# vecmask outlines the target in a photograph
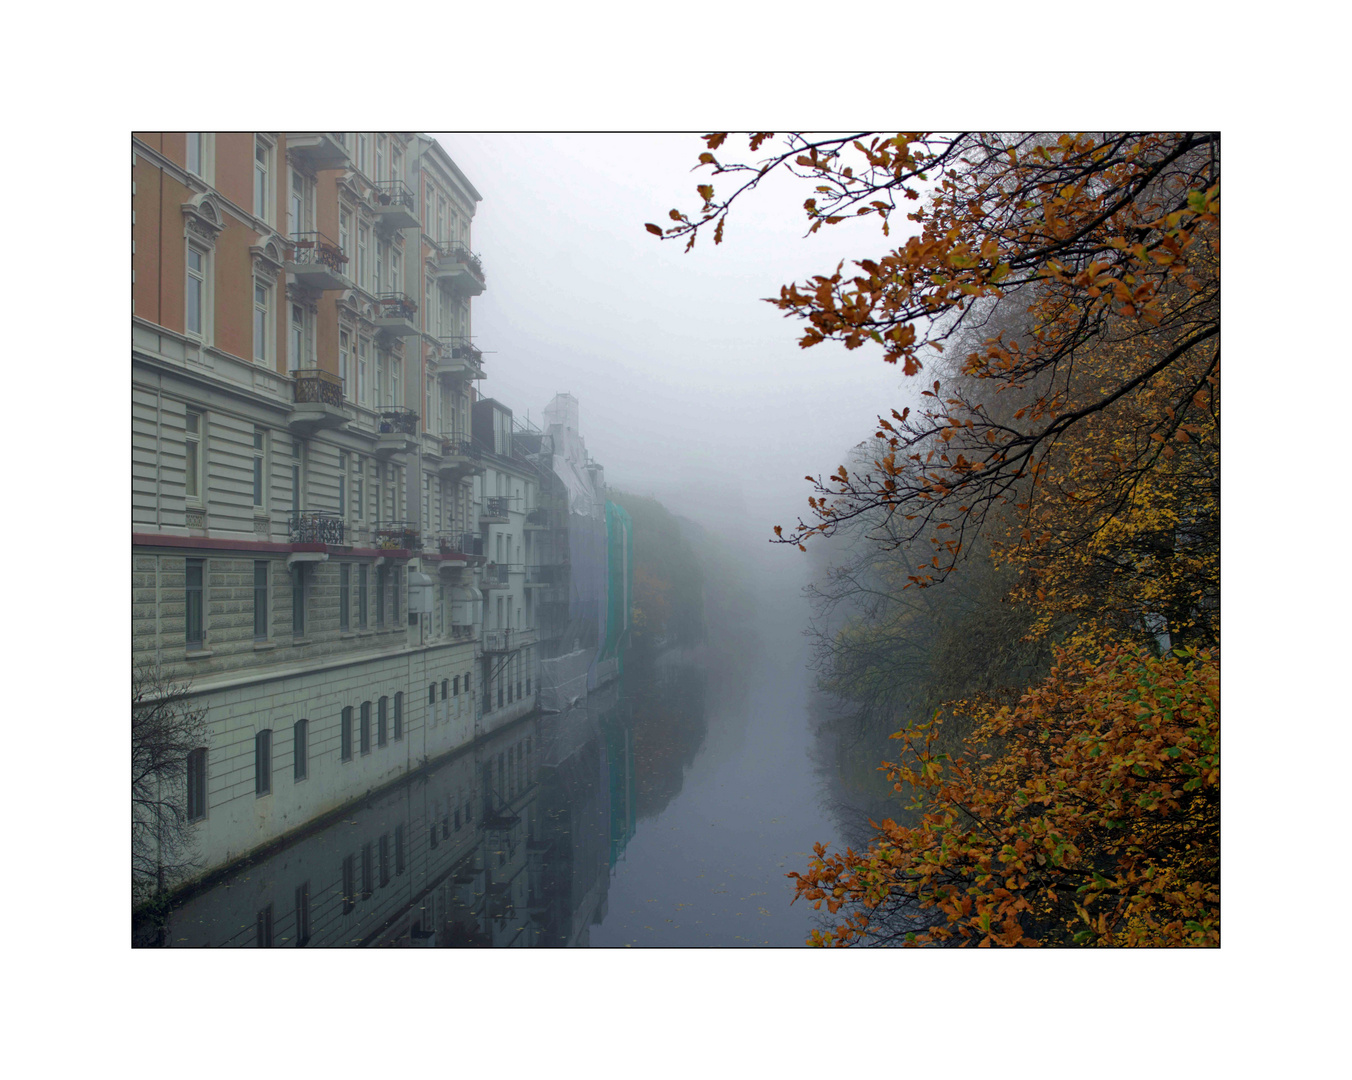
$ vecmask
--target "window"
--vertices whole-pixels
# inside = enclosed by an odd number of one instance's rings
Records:
[[[186,770],[186,814],[189,821],[200,820],[206,816],[207,802],[206,775],[207,751],[205,747],[200,747],[193,750],[187,755]]]
[[[471,685],[471,679],[470,672],[466,672],[464,676],[464,688],[467,695],[470,691]]]
[[[359,171],[363,173],[368,173],[368,158],[369,138],[366,133],[357,133],[357,166]]]
[[[367,405],[368,397],[367,368],[367,341],[359,338],[357,350],[357,385],[358,403],[363,406]]]
[[[404,403],[401,394],[401,388],[400,377],[402,365],[402,360],[398,358],[392,358],[390,365],[391,403],[394,407],[402,407]]]
[[[344,207],[340,212],[339,235],[339,246],[342,253],[351,259],[352,255],[351,244],[351,212]]]
[[[375,145],[374,172],[374,179],[380,181],[384,179],[384,168],[386,137],[382,134],[377,134]]]
[[[296,563],[292,568],[291,574],[292,610],[292,632],[294,638],[303,638],[305,633],[305,563]]]
[[[254,358],[260,362],[266,362],[269,353],[268,342],[269,289],[255,278],[254,291],[254,320],[253,324]]]
[[[296,947],[302,947],[307,945],[311,937],[310,924],[309,896],[309,882],[307,881],[295,889],[296,923]]]
[[[399,149],[396,147],[392,149],[391,164],[391,180],[402,180],[403,173],[402,160],[402,155]]]
[[[206,337],[205,322],[205,314],[207,294],[207,282],[208,254],[203,250],[190,244],[187,250],[186,315],[185,329],[188,334],[202,338]]]
[[[256,510],[265,508],[265,485],[266,471],[265,466],[266,434],[264,430],[255,428],[253,435],[253,503]]]
[[[377,745],[383,747],[387,745],[388,737],[388,706],[389,700],[387,696],[382,695],[378,700],[377,719]]]
[[[348,454],[340,451],[339,456],[338,499],[338,513],[340,518],[346,518],[346,494],[348,479]]]
[[[273,947],[273,907],[270,903],[256,914],[256,947]]]
[[[402,824],[396,824],[394,832],[394,842],[395,876],[403,875],[404,869],[404,828]]]
[[[393,568],[393,590],[392,594],[393,606],[393,617],[397,625],[401,618],[401,581],[402,577],[401,568],[397,566]]]
[[[388,263],[388,245],[381,241],[377,241],[376,252],[373,291],[378,293],[382,291],[382,286],[384,282],[384,268]]]
[[[349,631],[350,627],[350,574],[351,568],[350,564],[345,563],[340,565],[340,630],[344,632]]]
[[[191,650],[201,649],[204,645],[204,608],[203,579],[204,559],[186,559],[185,564],[185,637],[187,648]]]
[[[271,143],[256,134],[255,139],[254,198],[254,214],[265,221],[270,222],[272,218],[270,203],[271,186],[270,179],[270,171],[272,152]]]
[[[359,224],[358,229],[357,264],[357,285],[362,288],[370,290],[370,282],[368,278],[368,259],[367,255],[369,244],[369,228],[364,224]]]
[[[434,683],[429,684],[428,701],[429,706],[435,704],[436,700],[436,684]]]
[[[448,696],[449,684],[449,680],[443,679],[441,683],[441,698],[444,702]]]
[[[310,229],[310,186],[308,181],[298,170],[292,169],[290,173],[290,195],[287,212],[287,229],[292,236]]]
[[[388,834],[382,834],[379,840],[379,887],[385,887],[390,882],[390,847]]]
[[[453,697],[458,697],[460,690],[460,676],[455,676],[453,680],[452,689]]]
[[[205,177],[205,134],[200,132],[187,132],[186,137],[186,167],[188,172],[200,177]]]
[[[306,329],[306,312],[301,305],[292,303],[291,308],[290,333],[288,355],[289,370],[293,372],[297,369],[306,366],[307,357],[306,346],[307,338]]]
[[[376,571],[376,626],[382,629],[385,625],[385,604],[388,574],[385,566],[379,566]]]
[[[363,521],[365,508],[364,495],[364,461],[360,454],[354,456],[353,471],[355,483],[354,517],[357,522]]]
[[[292,513],[298,515],[302,509],[303,467],[303,443],[297,439],[293,439],[292,446]]]
[[[300,719],[293,725],[293,781],[299,781],[307,778],[308,766],[308,719]]]
[[[353,380],[349,369],[351,361],[350,339],[347,331],[340,331],[339,338],[339,357],[340,377],[343,383],[343,395],[346,400],[352,400],[354,391]]]
[[[358,566],[358,625],[361,630],[367,629],[368,597],[368,566],[364,562]]]
[[[369,754],[371,749],[371,701],[363,701],[360,708],[360,749],[362,755]]]
[[[402,737],[403,701],[403,691],[395,692],[394,699],[393,734],[394,740],[399,741]]]
[[[185,479],[185,495],[189,501],[200,502],[202,498],[202,464],[204,456],[201,451],[201,441],[204,429],[203,415],[189,410],[186,414]]]
[[[341,711],[340,730],[340,760],[347,761],[352,760],[352,729],[353,709],[350,705]]]
[[[272,733],[270,729],[265,729],[257,733],[255,740],[255,766],[256,796],[268,795],[271,791],[271,757],[272,745],[271,741]]]
[[[266,641],[269,635],[268,614],[268,579],[269,565],[267,561],[254,561],[254,641]]]
[[[373,404],[376,409],[382,408],[384,404],[385,374],[385,354],[383,350],[377,349],[376,353],[375,374],[373,397]]]
[[[365,900],[370,898],[373,892],[373,871],[372,848],[371,842],[363,844],[362,853],[362,889],[361,898]]]
[[[355,868],[355,858],[350,854],[344,857],[342,867],[342,881],[343,911],[344,915],[350,914],[355,908],[356,897]]]

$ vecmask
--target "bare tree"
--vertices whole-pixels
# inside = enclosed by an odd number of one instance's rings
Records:
[[[133,905],[142,903],[163,891],[168,882],[195,868],[193,828],[188,816],[187,765],[189,754],[206,744],[206,707],[194,703],[188,684],[167,679],[157,664],[141,663],[133,669],[132,696],[132,855]]]

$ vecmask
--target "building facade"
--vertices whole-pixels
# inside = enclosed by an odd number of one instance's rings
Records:
[[[210,738],[187,761],[187,806],[204,870],[224,865],[531,713],[539,703],[539,662],[533,631],[536,552],[525,523],[540,498],[543,465],[514,447],[512,411],[478,393],[484,356],[473,343],[472,302],[485,288],[483,265],[470,246],[479,193],[435,140],[412,132],[134,133],[133,137],[132,512],[133,663],[189,686],[206,711]]]

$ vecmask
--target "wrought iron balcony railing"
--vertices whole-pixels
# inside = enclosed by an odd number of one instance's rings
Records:
[[[484,569],[484,582],[506,585],[509,581],[509,575],[510,569],[509,564],[489,564]]]
[[[392,292],[379,295],[376,302],[380,307],[380,316],[386,318],[400,317],[412,321],[416,321],[418,310],[418,304],[410,297],[403,293],[396,293]]]
[[[408,408],[401,407],[395,407],[380,410],[379,433],[384,434],[403,434],[417,436],[419,415]]]
[[[415,523],[403,521],[390,521],[377,524],[374,533],[375,544],[377,548],[385,550],[418,550],[420,546],[420,530]]]
[[[345,524],[338,515],[320,512],[303,512],[288,516],[288,538],[291,543],[320,543],[340,545],[344,544]]]
[[[443,346],[447,349],[451,360],[465,360],[479,366],[482,362],[482,352],[477,346],[473,345],[470,339],[464,336],[455,336],[442,339]]]
[[[438,539],[439,552],[444,555],[452,555],[457,554],[469,556],[482,556],[483,538],[476,533],[453,533],[451,534],[442,534]]]
[[[545,507],[535,507],[528,511],[526,515],[526,520],[527,524],[548,527],[550,524],[550,513]]]
[[[468,438],[458,435],[442,436],[442,456],[477,457],[478,453],[472,441]]]
[[[518,638],[521,632],[512,630],[485,630],[483,640],[483,653],[498,653],[512,651],[514,638]]]
[[[374,183],[374,196],[377,203],[381,206],[403,206],[416,214],[417,208],[417,200],[412,190],[400,180],[387,180]]]
[[[441,245],[444,257],[459,262],[467,267],[471,274],[482,283],[485,279],[481,259],[479,255],[470,251],[464,244],[458,241],[449,241]]]
[[[343,404],[343,382],[339,377],[329,372],[316,368],[295,369],[292,373],[294,384],[294,402],[299,403],[321,403],[341,408]]]
[[[536,565],[526,567],[526,584],[552,585],[559,582],[564,571],[562,567],[555,565]]]
[[[510,505],[510,496],[490,496],[484,500],[484,508],[482,516],[489,517],[498,517],[505,516],[509,513]]]
[[[292,261],[299,264],[320,264],[339,274],[343,274],[345,265],[349,261],[348,257],[335,242],[323,233],[316,231],[304,231],[293,234],[290,241],[293,249]]]

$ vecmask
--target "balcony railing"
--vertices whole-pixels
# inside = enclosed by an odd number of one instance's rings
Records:
[[[416,321],[418,310],[418,304],[410,297],[403,293],[385,293],[378,296],[376,302],[380,306],[379,317],[384,318],[402,318],[411,321]]]
[[[504,585],[508,584],[510,568],[508,564],[489,564],[484,568],[483,579],[486,583]]]
[[[450,637],[453,639],[471,639],[474,635],[474,629],[473,625],[467,624],[452,624],[450,628]]]
[[[483,640],[483,653],[500,653],[509,652],[525,643],[523,639],[525,635],[532,632],[528,630],[485,630]]]
[[[288,538],[291,543],[319,543],[339,545],[344,544],[345,524],[338,515],[319,512],[303,512],[288,516]]]
[[[417,208],[417,200],[412,190],[399,180],[387,180],[374,183],[374,197],[378,207],[402,207],[416,214]]]
[[[294,385],[294,402],[299,403],[320,403],[343,408],[343,384],[341,378],[329,372],[316,368],[296,369],[292,374]]]
[[[308,231],[292,234],[291,243],[293,248],[292,263],[307,265],[320,265],[340,275],[344,273],[344,268],[349,259],[337,244],[324,234],[317,231]]]
[[[450,534],[442,534],[438,539],[439,550],[442,555],[453,555],[478,556],[482,555],[483,538],[476,533],[454,533]]]
[[[526,576],[525,583],[529,585],[553,585],[559,582],[564,571],[562,567],[555,565],[536,565],[525,567]]]
[[[472,440],[458,435],[442,436],[442,454],[446,457],[452,456],[469,458],[478,456]]]
[[[442,343],[447,348],[450,359],[467,361],[477,366],[482,364],[482,351],[472,343],[468,337],[462,336],[454,336],[442,339]]]
[[[482,284],[485,280],[481,259],[479,255],[470,251],[464,244],[458,241],[451,241],[441,244],[444,259],[464,265],[475,278]]]
[[[502,517],[508,515],[510,507],[510,496],[492,496],[484,499],[484,508],[482,516],[489,517]]]
[[[390,521],[378,524],[374,532],[375,547],[385,550],[418,550],[420,546],[420,531],[415,523],[403,521]]]
[[[550,525],[550,515],[548,510],[543,507],[535,507],[528,511],[526,515],[526,524],[548,528]]]
[[[418,435],[418,414],[404,407],[394,407],[380,411],[379,434],[404,434],[414,436]]]

